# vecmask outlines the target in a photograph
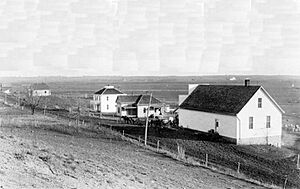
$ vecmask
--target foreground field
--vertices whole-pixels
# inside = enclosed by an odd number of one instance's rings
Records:
[[[98,130],[98,133],[85,131],[74,132],[73,135],[54,132],[56,125],[59,132],[59,127],[65,123],[55,118],[47,117],[40,115],[31,116],[24,112],[6,107],[0,107],[1,122],[0,135],[0,143],[1,147],[0,156],[0,188],[262,188],[257,185],[214,172],[210,170],[198,167],[188,166],[182,163],[134,145],[124,141],[118,136],[106,130]]]
[[[197,158],[199,162],[205,162],[206,154],[208,155],[209,163],[211,163],[220,170],[224,168],[229,168],[234,174],[240,162],[240,172],[248,178],[254,179],[263,183],[274,184],[278,186],[282,186],[286,185],[293,188],[300,188],[300,171],[296,169],[297,157],[299,146],[297,148],[297,136],[286,133],[284,133],[284,142],[286,143],[281,149],[273,146],[261,145],[254,145],[240,146],[222,141],[218,142],[215,140],[210,139],[203,134],[197,133],[191,130],[181,129],[171,129],[165,128],[159,129],[151,127],[148,130],[148,139],[155,147],[158,140],[160,143],[160,147],[176,153],[180,145],[185,151],[186,155]],[[144,128],[137,126],[116,126],[112,128],[137,137],[144,135]]]

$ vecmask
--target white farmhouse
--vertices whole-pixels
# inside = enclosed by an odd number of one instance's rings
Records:
[[[179,125],[191,129],[206,132],[213,130],[223,136],[233,141],[237,144],[269,144],[280,147],[281,146],[282,124],[282,114],[284,112],[271,96],[267,92],[262,86],[249,86],[249,81],[245,81],[245,86],[229,85],[198,85],[180,105],[178,110],[179,118]]]
[[[94,93],[93,98],[92,102],[91,100],[92,109],[95,111],[105,113],[117,113],[116,102],[117,97],[123,95],[127,95],[112,86],[105,86],[105,87],[98,91]]]
[[[32,84],[30,87],[31,92],[32,90],[32,95],[35,96],[49,96],[51,95],[51,91],[48,85],[44,83],[34,83],[36,84]]]

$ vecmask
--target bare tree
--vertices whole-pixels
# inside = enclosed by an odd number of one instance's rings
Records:
[[[42,96],[34,95],[33,91],[34,91],[33,89],[29,88],[26,93],[25,97],[24,102],[31,110],[31,112],[32,116],[35,112],[35,109],[38,107],[40,102],[41,102]]]

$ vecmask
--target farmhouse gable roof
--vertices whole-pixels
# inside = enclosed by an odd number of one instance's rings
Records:
[[[151,95],[129,95],[125,96],[119,96],[116,101],[118,103],[130,104],[141,105],[147,105],[149,104],[150,96]],[[161,101],[156,98],[152,96],[151,101],[152,106],[154,104],[161,104]]]
[[[184,109],[201,111],[206,112],[222,114],[229,115],[235,115],[240,112],[240,111],[252,97],[262,86],[250,86],[224,85],[199,85],[183,102],[180,106],[180,108]]]
[[[35,83],[31,85],[31,88],[34,90],[49,90],[50,89],[48,85],[45,83]]]
[[[151,95],[141,95],[140,98],[137,103],[139,105],[148,105],[150,101],[150,96]],[[156,98],[152,96],[151,97],[152,97],[151,100],[151,104],[161,104],[161,101]]]
[[[125,94],[123,93],[117,89],[115,88],[109,88],[105,87],[103,88],[93,94],[102,95],[110,95],[121,94]]]
[[[123,96],[118,96],[116,102],[118,103],[131,104],[135,104],[139,98],[141,96],[139,95],[125,95]]]

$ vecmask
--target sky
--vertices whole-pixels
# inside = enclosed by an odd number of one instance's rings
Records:
[[[82,76],[121,75],[197,75],[242,74],[293,75],[300,75],[300,2],[296,0],[0,0],[0,76]]]

